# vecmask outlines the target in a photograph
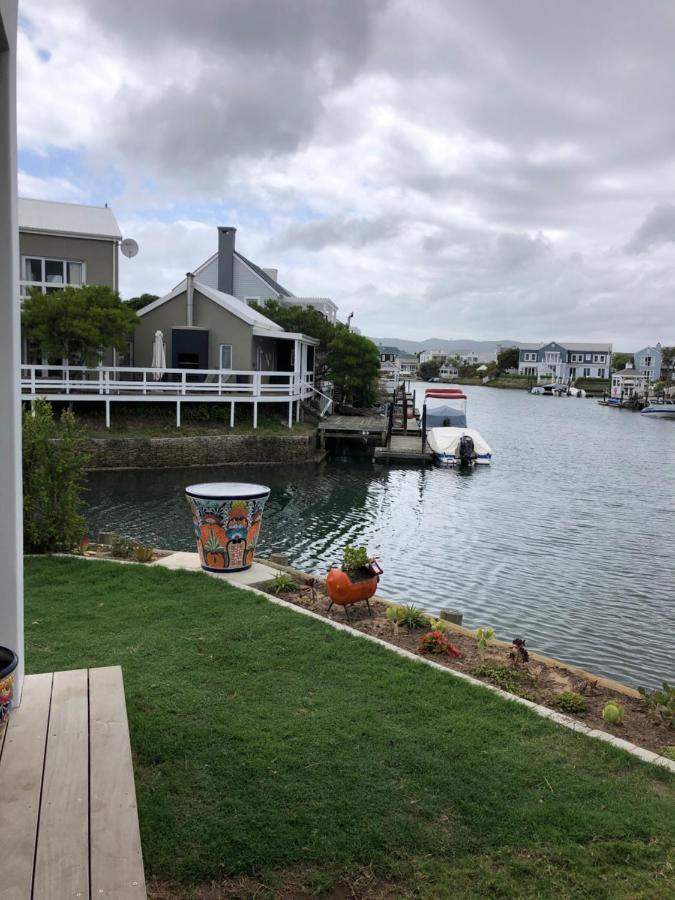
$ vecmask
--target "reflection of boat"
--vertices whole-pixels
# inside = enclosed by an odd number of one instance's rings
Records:
[[[675,401],[671,400],[655,400],[650,402],[648,406],[641,410],[641,414],[654,418],[664,417],[665,418],[675,418]]]
[[[428,432],[427,441],[437,463],[444,466],[471,466],[475,464],[490,464],[492,457],[491,448],[484,440],[478,431],[464,427],[435,427]]]
[[[568,393],[568,389],[567,385],[560,383],[547,383],[549,384],[538,385],[531,388],[530,393],[533,394],[548,396],[561,396]]]
[[[424,417],[427,430],[427,442],[437,463],[444,466],[472,466],[476,464],[490,464],[492,456],[491,450],[478,431],[467,428],[466,415],[467,397],[460,388],[426,389],[425,396]]]

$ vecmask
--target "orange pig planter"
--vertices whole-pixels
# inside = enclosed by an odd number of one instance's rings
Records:
[[[364,570],[364,577],[352,579],[348,573],[337,567],[333,568],[329,571],[325,582],[326,590],[330,599],[329,612],[333,604],[344,607],[346,618],[349,618],[349,606],[355,603],[365,601],[368,611],[372,615],[369,603],[369,599],[376,593],[380,575],[382,570],[377,563],[372,563],[369,569],[369,575]]]

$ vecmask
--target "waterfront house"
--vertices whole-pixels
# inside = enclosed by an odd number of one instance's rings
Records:
[[[30,288],[49,293],[68,287],[89,284],[103,285],[118,290],[119,246],[122,236],[113,211],[107,207],[20,198],[18,202],[20,275],[19,295],[22,300]],[[24,340],[22,350],[23,361],[29,363],[42,362],[40,355]]]
[[[608,343],[564,343],[550,342],[546,344],[521,344],[519,348],[519,359],[518,370],[519,374],[536,378],[538,380],[572,382],[580,378],[608,379],[611,362],[612,345]]]
[[[397,347],[379,344],[378,347],[380,354],[380,359],[381,363],[396,363],[402,355],[402,352]]]
[[[412,355],[404,355],[399,357],[398,361],[401,373],[404,378],[413,378],[417,376],[419,367],[419,363],[417,357]]]
[[[650,380],[649,375],[637,369],[628,363],[625,368],[617,371],[612,374],[611,385],[611,397],[621,399],[629,399],[633,397],[645,397],[648,395]]]
[[[440,357],[446,357],[444,351],[437,349],[424,349],[419,354],[419,363],[422,364],[426,362],[429,362],[434,359]]]
[[[439,377],[444,380],[453,380],[457,378],[459,374],[457,367],[448,363],[444,363],[439,370]]]
[[[633,364],[634,368],[649,379],[649,382],[654,382],[660,379],[663,362],[662,345],[658,343],[654,346],[646,347],[636,352],[633,358]]]
[[[218,250],[194,270],[194,276],[202,284],[229,296],[233,296],[247,304],[254,302],[262,304],[269,299],[274,299],[285,306],[295,306],[310,307],[319,311],[332,323],[336,322],[338,306],[328,297],[296,296],[278,282],[278,269],[260,267],[242,254],[235,248],[236,228],[229,226],[220,226],[218,230]]]

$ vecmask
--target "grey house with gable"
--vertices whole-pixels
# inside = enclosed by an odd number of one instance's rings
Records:
[[[612,345],[608,343],[565,343],[551,342],[544,345],[536,344],[520,344],[518,370],[519,374],[551,381],[572,382],[578,378],[589,378],[608,379],[611,367]]]

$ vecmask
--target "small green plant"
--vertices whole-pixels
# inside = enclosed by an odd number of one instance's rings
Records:
[[[422,628],[427,626],[429,622],[428,617],[416,606],[410,604],[402,607],[403,613],[398,624],[404,625],[411,630],[418,628]]]
[[[134,542],[129,538],[122,536],[115,535],[112,539],[111,547],[112,557],[126,559],[131,558],[134,548]]]
[[[671,760],[675,761],[675,744],[670,746],[666,746],[663,750],[661,755]]]
[[[664,681],[662,684],[662,690],[647,691],[644,687],[638,689],[648,707],[654,711],[662,722],[670,728],[675,728],[675,687]]]
[[[476,630],[476,636],[478,648],[481,651],[486,650],[489,645],[490,640],[494,639],[495,632],[493,628],[480,628]]]
[[[471,669],[469,673],[475,677],[486,679],[496,686],[506,691],[522,696],[522,689],[523,675],[520,671],[509,667],[488,663],[484,663]]]
[[[270,585],[270,591],[276,595],[283,593],[288,593],[296,589],[296,584],[294,579],[291,575],[281,572],[275,576]]]
[[[348,545],[343,549],[343,556],[342,569],[351,577],[356,577],[371,573],[370,569],[373,559],[369,555],[366,547],[356,547]]]
[[[436,630],[432,630],[421,637],[418,649],[422,652],[427,652],[437,654],[446,654],[455,657],[460,657],[462,652],[442,633]]]
[[[153,547],[139,543],[134,543],[133,548],[133,558],[140,563],[146,563],[151,561],[153,557]]]
[[[612,700],[605,705],[602,712],[603,719],[609,724],[622,724],[624,715],[624,709],[621,704],[616,701]]]
[[[433,617],[429,619],[430,628],[434,631],[438,631],[442,634],[446,634],[450,631],[448,623],[442,619],[433,619]]]
[[[397,628],[402,622],[406,614],[404,607],[399,605],[387,607],[386,616],[387,620]]]
[[[587,703],[582,695],[573,691],[564,691],[556,696],[553,702],[555,706],[565,713],[576,714],[585,712],[587,708]]]

